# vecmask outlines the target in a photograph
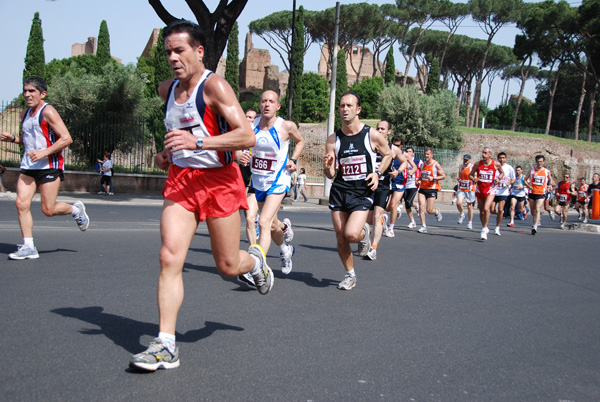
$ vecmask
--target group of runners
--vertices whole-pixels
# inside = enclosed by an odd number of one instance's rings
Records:
[[[175,336],[177,317],[183,301],[183,268],[187,253],[199,223],[205,221],[209,232],[212,253],[217,270],[226,277],[236,277],[256,288],[259,294],[266,295],[273,289],[274,275],[267,262],[267,254],[272,241],[279,249],[281,270],[285,275],[291,271],[294,252],[292,223],[288,218],[279,221],[278,212],[282,201],[290,188],[291,178],[305,144],[296,124],[276,116],[280,106],[278,94],[267,90],[261,95],[258,115],[253,109],[244,113],[229,83],[203,66],[205,35],[197,24],[178,19],[164,29],[166,55],[175,77],[162,83],[157,90],[166,103],[165,123],[167,130],[163,151],[156,156],[157,166],[169,172],[163,191],[164,202],[161,212],[158,291],[157,295],[159,332],[146,350],[131,357],[129,366],[144,370],[170,369],[181,365]],[[348,91],[340,98],[339,109],[342,127],[327,138],[323,166],[325,176],[333,180],[329,198],[329,207],[336,236],[337,250],[346,274],[337,288],[348,291],[356,286],[357,280],[351,243],[358,243],[358,255],[371,260],[377,259],[377,247],[382,235],[393,237],[402,200],[410,220],[409,228],[417,228],[412,208],[416,196],[421,224],[420,233],[427,233],[426,215],[434,215],[437,221],[442,221],[442,213],[435,205],[441,181],[447,179],[443,168],[434,158],[433,148],[426,148],[423,162],[415,157],[411,146],[402,151],[402,137],[392,135],[388,121],[379,121],[376,130],[360,121],[361,101],[357,94]],[[17,187],[17,209],[24,243],[9,259],[30,259],[39,257],[33,241],[33,223],[30,208],[35,191],[40,190],[42,210],[47,216],[71,214],[82,231],[89,227],[89,218],[81,200],[72,205],[56,201],[63,174],[62,152],[73,140],[55,109],[44,101],[47,91],[46,82],[36,77],[24,80],[24,94],[28,109],[22,113],[22,137],[2,131],[0,140],[25,145]],[[506,155],[501,153],[496,161],[492,159],[492,149],[484,148],[479,164],[472,165],[470,155],[465,155],[458,178],[459,224],[464,220],[462,200],[466,200],[469,216],[468,227],[472,230],[472,203],[478,198],[482,227],[481,238],[487,238],[487,225],[491,211],[503,211],[508,194],[529,188],[530,207],[534,218],[533,235],[537,232],[547,184],[554,184],[550,172],[543,167],[543,157],[536,157],[537,166],[523,178],[518,168],[516,174],[506,163]],[[240,249],[241,218],[239,211],[246,212],[247,250]],[[573,195],[574,187],[561,182],[557,188],[560,207],[563,193]],[[515,196],[515,207],[521,208],[522,196]],[[499,235],[502,216],[498,216],[495,233]],[[594,174],[594,188],[599,187],[598,177]],[[290,139],[296,143],[290,156]]]

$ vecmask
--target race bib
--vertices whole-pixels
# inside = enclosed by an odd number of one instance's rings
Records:
[[[365,155],[359,155],[347,157],[340,159],[340,170],[342,174],[342,180],[349,181],[364,180],[367,175],[367,159]]]
[[[581,200],[582,199],[586,198],[587,194],[585,191],[580,191],[578,192],[578,196]]]
[[[195,135],[198,138],[203,137],[203,132],[200,125],[201,121],[199,114],[195,111],[181,115],[164,119],[165,126],[168,132],[175,129],[179,129],[188,131]],[[172,158],[173,160],[186,158],[197,154],[203,151],[199,150],[180,150],[172,153]]]
[[[568,194],[559,193],[559,199],[558,197],[559,202],[563,202],[564,203],[569,201],[569,197]]]
[[[543,176],[534,176],[533,180],[533,184],[539,186],[544,185],[545,181],[545,177]]]
[[[502,188],[507,187],[508,185],[508,178],[504,177],[500,180],[499,187]]]
[[[424,181],[432,181],[432,172],[428,170],[423,170],[422,173],[421,180]]]
[[[459,189],[465,191],[469,191],[471,187],[471,183],[470,180],[459,180]]]
[[[493,173],[489,172],[480,172],[479,175],[479,181],[482,182],[487,183],[491,183],[493,180]]]
[[[277,154],[270,152],[254,151],[254,154],[252,156],[252,161],[251,168],[252,174],[263,175],[267,175],[274,171],[275,166],[277,161]]]

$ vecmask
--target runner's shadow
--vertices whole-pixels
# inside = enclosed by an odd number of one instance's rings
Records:
[[[276,278],[280,279],[293,280],[303,282],[310,287],[321,288],[325,288],[331,286],[337,286],[339,280],[334,280],[325,278],[321,279],[316,278],[312,273],[292,271],[292,272],[286,275],[278,271],[273,271]]]
[[[147,323],[116,315],[103,312],[104,307],[97,306],[78,308],[67,307],[50,310],[54,313],[66,317],[75,318],[100,328],[82,328],[79,332],[85,335],[104,335],[114,343],[132,354],[138,353],[148,347],[141,344],[140,340],[142,336],[147,335],[154,337],[158,334],[158,325],[154,323]],[[243,331],[243,328],[215,322],[207,321],[204,328],[188,331],[185,333],[176,333],[177,338],[177,342],[181,342],[192,343],[208,337],[218,330],[222,330]]]

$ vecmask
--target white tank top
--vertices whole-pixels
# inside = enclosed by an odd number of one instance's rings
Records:
[[[252,149],[252,160],[251,164],[252,178],[252,187],[260,191],[266,191],[275,186],[284,186],[289,187],[291,183],[291,174],[286,168],[288,160],[289,144],[289,139],[282,142],[279,134],[284,118],[278,117],[274,125],[269,130],[261,130],[259,125],[261,117],[257,117],[254,122],[254,129],[256,136],[256,144]]]
[[[214,113],[206,104],[203,97],[203,88],[206,80],[212,71],[206,69],[186,103],[180,104],[175,101],[174,92],[180,81],[177,80],[172,84],[167,98],[165,124],[167,131],[174,129],[182,129],[190,132],[198,138],[218,135],[230,131],[224,117]],[[183,150],[173,153],[173,163],[179,167],[188,168],[213,168],[225,166],[233,162],[233,155],[232,151],[196,150]]]
[[[35,162],[33,162],[27,154],[32,151],[39,151],[47,149],[55,143],[57,138],[54,132],[47,122],[43,117],[42,112],[48,104],[46,102],[34,116],[30,116],[30,109],[27,109],[25,116],[22,123],[23,140],[25,151],[21,163],[20,168],[26,170],[63,169],[64,160],[61,151]]]

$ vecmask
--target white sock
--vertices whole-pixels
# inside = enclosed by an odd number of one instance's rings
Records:
[[[394,230],[394,225],[396,224],[390,224],[389,226],[388,224],[389,230],[393,230],[392,231]]]
[[[348,275],[352,277],[355,277],[356,276],[355,271],[354,269],[349,270],[351,271],[346,271],[346,275]]]
[[[289,247],[284,241],[279,247],[281,253],[286,254],[289,252]]]
[[[74,205],[71,207],[73,208],[72,215],[74,217],[76,217],[79,212],[80,212],[79,208]]]
[[[163,332],[159,332],[158,336],[163,342],[169,351],[173,354],[175,353],[175,344],[176,336],[173,334],[165,333]]]
[[[27,238],[23,238],[23,243],[26,247],[35,248],[34,244],[33,237],[29,237]]]
[[[259,272],[260,272],[261,264],[259,258],[253,255],[250,256],[255,259],[255,264],[254,268],[250,271],[250,274],[255,274]]]

